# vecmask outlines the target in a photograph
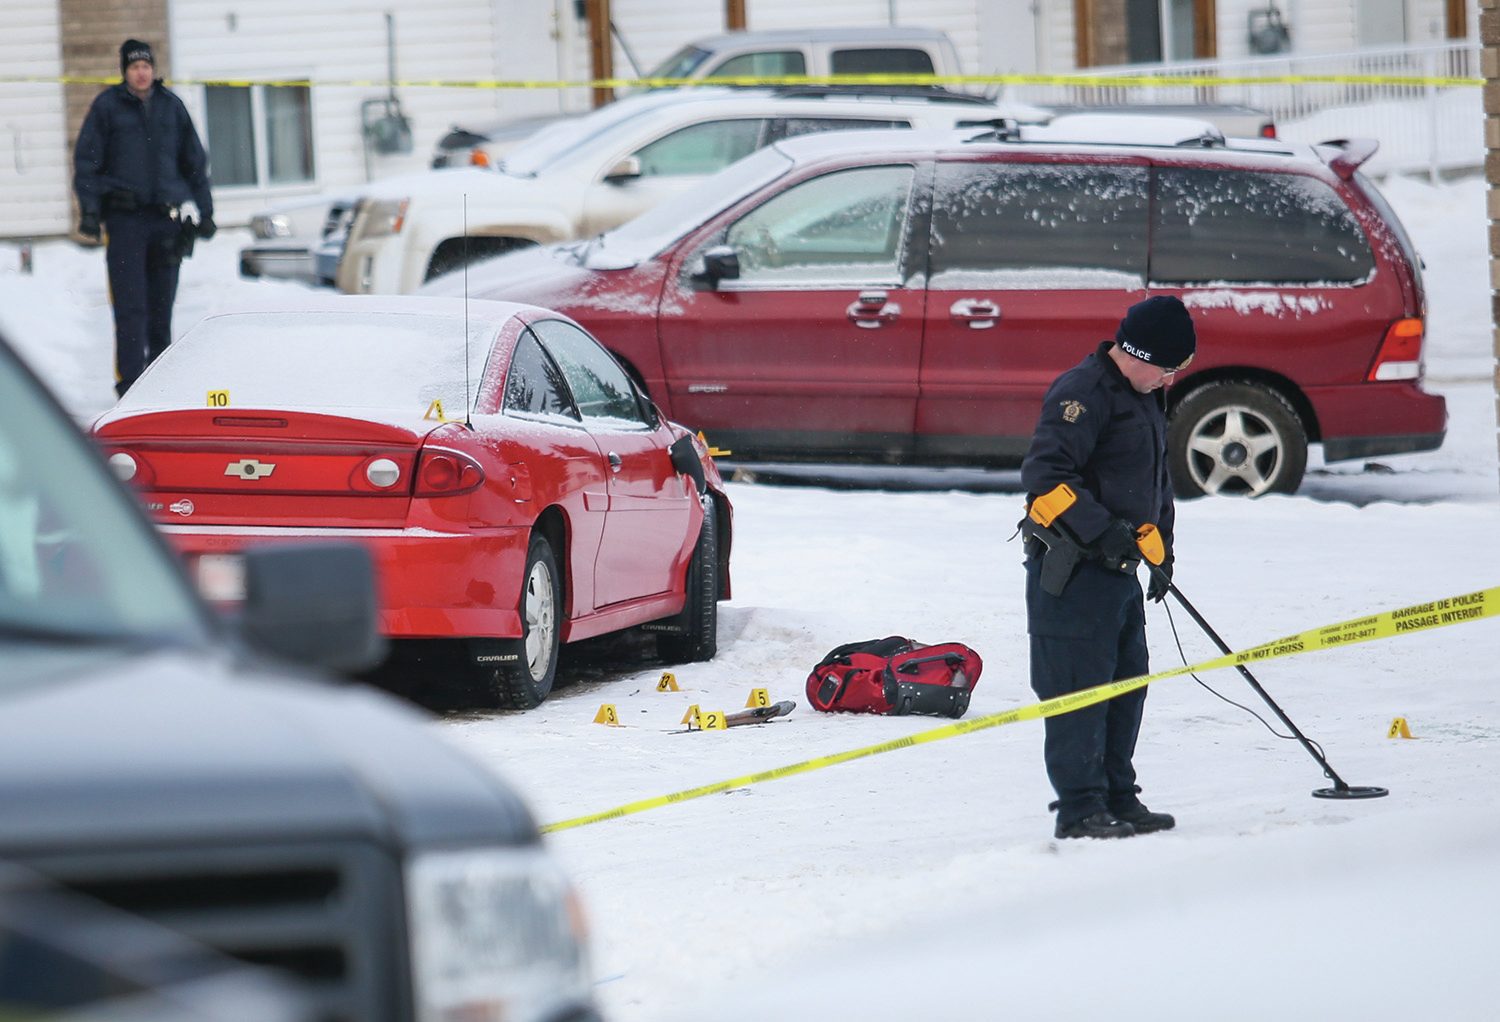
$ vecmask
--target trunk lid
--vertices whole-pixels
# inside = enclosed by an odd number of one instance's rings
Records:
[[[397,422],[300,411],[270,412],[195,409],[153,412],[106,421],[94,433],[113,468],[138,490],[156,521],[199,524],[346,527],[401,527],[406,521],[418,455],[427,436],[446,425],[430,420]]]

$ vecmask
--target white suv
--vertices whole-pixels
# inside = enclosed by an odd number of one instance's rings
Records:
[[[541,130],[495,168],[444,169],[380,181],[365,192],[338,269],[338,288],[349,293],[406,293],[446,271],[517,248],[587,236],[613,228],[754,151],[779,140],[820,131],[877,128],[948,128],[981,124],[1030,111],[958,94],[874,95],[817,86],[778,90],[707,87],[641,94]]]

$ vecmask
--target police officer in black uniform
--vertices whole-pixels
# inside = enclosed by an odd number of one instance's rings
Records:
[[[129,38],[119,49],[123,82],[98,94],[86,116],[75,147],[75,190],[80,208],[79,234],[98,239],[102,222],[108,233],[107,262],[116,330],[116,390],[121,395],[171,341],[171,314],[177,288],[183,240],[180,205],[191,198],[200,212],[195,235],[208,240],[215,232],[207,158],[184,104],[156,78],[154,56],[149,44]]]
[[[1165,384],[1192,358],[1197,342],[1187,307],[1176,297],[1156,296],[1131,306],[1122,320],[1116,336],[1059,377],[1050,387],[1021,473],[1029,502],[1065,483],[1077,499],[1059,518],[1087,554],[1058,596],[1042,589],[1042,557],[1053,555],[1036,539],[1027,540],[1026,587],[1032,687],[1044,699],[1149,672],[1142,592],[1135,573],[1140,561],[1135,529],[1147,523],[1157,526],[1167,551],[1162,568],[1171,576],[1174,505],[1166,458]],[[1122,837],[1173,828],[1173,816],[1149,811],[1139,800],[1133,758],[1146,693],[1144,687],[1108,701],[1045,719],[1045,762],[1057,799],[1056,837]],[[1146,596],[1158,601],[1166,596],[1166,586],[1153,577]]]

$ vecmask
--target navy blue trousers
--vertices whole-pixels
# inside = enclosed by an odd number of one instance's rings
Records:
[[[180,225],[161,211],[138,210],[130,212],[112,212],[107,218],[108,241],[106,257],[114,316],[116,341],[116,390],[121,396],[171,341],[171,315],[178,284],[180,257],[175,249]]]
[[[1040,699],[1048,699],[1101,684],[1149,673],[1149,660],[1145,637],[1144,598],[1137,578],[1087,563],[1081,564],[1061,597],[1054,597],[1040,590],[1040,559],[1033,557],[1026,561],[1031,685]],[[1065,826],[1099,811],[1133,806],[1136,802],[1136,774],[1132,763],[1147,690],[1141,688],[1103,703],[1045,719],[1045,761],[1049,779],[1058,797],[1058,822]]]

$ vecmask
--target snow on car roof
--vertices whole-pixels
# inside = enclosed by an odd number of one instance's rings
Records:
[[[797,41],[808,42],[888,42],[896,40],[947,40],[947,34],[940,30],[901,25],[889,26],[829,27],[804,29],[781,29],[729,32],[694,39],[693,45],[705,48],[712,48],[769,42]]]
[[[204,407],[205,393],[222,392],[228,409],[273,409],[356,415],[368,419],[415,427],[432,418],[436,401],[448,417],[460,417],[479,395],[479,384],[501,326],[517,315],[557,315],[537,307],[518,303],[425,296],[340,296],[319,296],[206,316],[158,358],[102,422],[116,417],[154,411]]]

